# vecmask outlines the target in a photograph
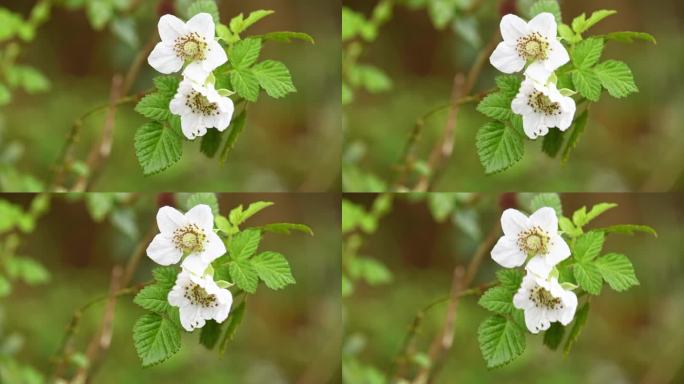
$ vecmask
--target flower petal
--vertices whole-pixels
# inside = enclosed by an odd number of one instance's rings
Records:
[[[525,310],[534,306],[534,304],[529,298],[529,294],[530,294],[529,290],[525,289],[521,287],[516,293],[513,298],[513,303],[515,308],[521,309]]]
[[[186,24],[188,31],[192,32],[196,32],[209,41],[214,40],[215,34],[215,25],[213,19],[211,15],[207,13],[199,13],[192,17]]]
[[[185,137],[190,140],[194,140],[198,136],[201,131],[200,125],[202,124],[201,118],[198,114],[190,113],[181,116],[181,125],[182,131]]]
[[[557,24],[553,15],[547,12],[543,12],[534,17],[527,25],[527,26],[531,32],[538,32],[552,41],[556,40],[557,34]]]
[[[187,65],[187,66],[183,72],[183,75],[187,78],[200,84],[204,84],[211,71],[204,68],[201,62],[196,61]]]
[[[525,64],[525,60],[519,56],[515,48],[506,42],[499,43],[489,59],[491,64],[498,70],[504,73],[509,73],[507,74],[518,72],[522,70]]]
[[[549,55],[545,63],[547,70],[553,71],[570,61],[569,55],[567,51],[563,45],[559,41],[555,40],[550,43],[550,48]]]
[[[523,265],[527,257],[517,246],[515,238],[507,236],[503,236],[496,243],[491,252],[492,259],[500,265],[506,268],[514,268]]]
[[[512,14],[507,14],[501,19],[500,26],[501,34],[504,40],[513,43],[519,38],[528,34],[529,33],[529,29],[527,24],[524,20],[517,16]]]
[[[563,97],[560,102],[561,104],[561,113],[559,121],[558,127],[561,131],[565,131],[571,126],[576,110],[576,104],[574,100],[570,97]]]
[[[222,46],[215,40],[209,43],[208,48],[207,54],[205,59],[202,63],[204,70],[210,72],[228,61],[226,53]]]
[[[562,261],[568,258],[571,254],[570,248],[563,238],[557,234],[551,236],[550,242],[550,246],[546,258],[548,263],[555,266]]]
[[[216,322],[221,323],[226,320],[231,309],[233,300],[232,295],[227,289],[222,289],[219,295],[220,304],[215,313],[213,318]]]
[[[505,210],[502,214],[501,219],[501,223],[503,231],[506,236],[510,236],[516,238],[520,232],[524,231],[530,228],[530,222],[528,218],[524,214],[519,211],[515,209],[510,208]]]
[[[181,324],[186,331],[192,332],[196,328],[200,328],[204,326],[205,320],[201,318],[200,313],[200,308],[194,305],[188,305],[180,308],[180,316]]]
[[[544,130],[542,126],[543,122],[542,116],[537,113],[532,113],[523,115],[523,129],[528,138],[535,140]]]
[[[164,234],[161,233],[156,235],[148,246],[146,252],[148,257],[158,264],[166,266],[178,263],[182,255],[182,250],[177,249],[170,239]]]
[[[205,262],[201,256],[197,254],[190,254],[185,258],[181,264],[182,268],[198,276],[202,276],[209,265],[209,263]]]
[[[161,233],[166,235],[170,235],[177,229],[186,225],[187,221],[184,215],[173,207],[165,206],[160,208],[156,216],[157,225]]]
[[[183,306],[188,304],[188,300],[185,298],[184,293],[185,295],[184,289],[180,286],[176,285],[172,289],[167,296],[168,301],[172,306],[179,307]]]
[[[543,330],[544,320],[544,315],[543,310],[536,307],[532,307],[524,312],[525,322],[528,329],[531,333],[536,334]]]
[[[205,245],[204,250],[201,255],[202,258],[205,263],[210,263],[226,253],[226,249],[224,244],[220,237],[212,230],[207,233],[207,240]]]
[[[177,72],[182,68],[183,60],[177,56],[173,49],[161,41],[155,47],[148,57],[148,64],[160,73],[167,74]]]
[[[563,303],[564,307],[560,315],[559,321],[564,325],[566,325],[570,323],[574,317],[576,310],[578,302],[577,297],[575,293],[571,291],[565,291],[563,298]]]
[[[558,220],[556,212],[553,208],[549,207],[542,207],[533,213],[529,218],[532,226],[538,226],[549,234],[553,234],[557,233],[558,229]]]
[[[554,266],[548,263],[546,258],[542,256],[535,256],[528,262],[525,268],[529,272],[541,278],[546,279],[549,275]]]
[[[184,35],[188,33],[185,23],[181,20],[175,16],[168,14],[162,16],[159,20],[158,25],[158,30],[162,41],[171,43],[179,37]]]
[[[553,71],[548,69],[542,62],[536,61],[530,64],[525,71],[524,74],[531,79],[532,79],[541,83],[546,83],[548,79],[551,75]]]
[[[201,228],[208,232],[213,231],[214,223],[214,217],[211,209],[208,205],[204,204],[199,204],[190,209],[185,215],[185,217],[188,221],[197,225]]]

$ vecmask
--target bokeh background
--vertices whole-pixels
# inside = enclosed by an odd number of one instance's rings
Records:
[[[244,225],[256,226],[274,222],[290,222],[308,224],[316,234],[312,237],[301,233],[288,235],[264,234],[260,249],[281,252],[289,261],[298,284],[273,292],[262,285],[249,300],[243,321],[234,339],[221,358],[216,351],[208,351],[198,343],[199,332],[184,334],[181,351],[162,364],[142,370],[133,345],[131,331],[135,320],[145,312],[132,302],[132,296],[122,296],[117,303],[111,348],[105,356],[103,364],[92,379],[93,383],[186,383],[205,382],[238,383],[339,383],[341,323],[339,282],[340,276],[340,225],[339,198],[323,194],[296,195],[273,194],[220,194],[221,212],[225,215],[235,206],[261,200],[272,201],[276,204],[255,216]],[[37,222],[36,230],[23,241],[18,252],[44,264],[52,276],[47,285],[32,287],[17,283],[0,304],[0,344],[5,348],[11,338],[17,362],[30,365],[44,374],[51,372],[51,357],[56,353],[65,328],[74,310],[97,296],[107,293],[113,265],[125,264],[137,241],[155,222],[158,200],[168,204],[174,201],[171,195],[140,194],[131,196],[124,207],[134,210],[136,220],[122,227],[133,231],[132,235],[123,233],[110,217],[95,223],[82,200],[68,200],[61,196],[53,197],[51,210]],[[82,351],[100,324],[104,304],[98,304],[87,311],[74,344]],[[135,274],[133,284],[149,281],[154,263],[145,256]],[[5,195],[1,198],[27,207],[32,195]]]
[[[503,368],[487,370],[479,350],[476,331],[480,323],[490,313],[478,306],[476,297],[465,297],[459,302],[454,342],[437,383],[679,383],[684,381],[684,332],[681,327],[684,317],[684,260],[681,253],[684,221],[684,206],[681,194],[562,194],[564,214],[600,202],[614,202],[620,204],[589,224],[589,228],[628,223],[650,225],[658,231],[658,239],[644,233],[631,236],[613,234],[607,238],[603,252],[623,253],[633,262],[640,285],[619,294],[605,285],[600,296],[593,298],[586,326],[567,358],[562,351],[552,352],[542,344],[542,337],[527,336],[527,347],[522,356]],[[425,200],[412,201],[395,197],[392,211],[380,220],[376,234],[367,236],[359,253],[383,262],[395,277],[391,283],[370,287],[360,283],[355,285],[355,292],[343,301],[345,321],[345,349],[361,348],[358,359],[386,372],[399,351],[407,331],[417,312],[434,301],[448,296],[454,266],[467,264],[487,230],[499,222],[501,201],[508,207],[514,201],[511,195],[479,194],[474,204],[463,205],[442,223],[436,223]],[[446,305],[442,304],[429,311],[418,334],[418,348],[424,351],[443,324]],[[499,266],[486,256],[473,284],[492,282]],[[375,196],[352,194],[344,197],[369,208]],[[530,196],[523,196],[517,201],[521,202]]]
[[[161,175],[144,177],[137,162],[133,148],[135,130],[146,121],[128,104],[118,108],[112,156],[93,189],[97,191],[282,191],[287,190],[322,191],[339,189],[339,164],[341,141],[340,116],[340,6],[338,1],[273,0],[225,1],[218,2],[222,21],[226,24],[233,16],[259,9],[271,9],[277,12],[249,29],[248,35],[283,30],[307,32],[317,41],[315,45],[299,42],[289,44],[269,43],[264,46],[261,58],[281,60],[290,68],[298,92],[278,101],[262,94],[257,103],[250,107],[247,125],[228,161],[223,166],[215,159],[208,159],[199,152],[199,143],[185,143],[183,159]],[[103,0],[102,3],[124,3],[123,10],[134,5],[134,11],[117,12],[111,19],[125,19],[120,24],[134,26],[121,34],[110,23],[98,32],[92,28],[82,4],[100,2],[89,0],[58,0],[48,22],[38,29],[35,41],[24,47],[19,60],[42,71],[52,83],[50,91],[36,96],[17,91],[11,104],[0,108],[0,154],[11,145],[12,151],[0,157],[9,157],[20,172],[31,175],[41,181],[46,180],[57,157],[65,136],[77,118],[92,108],[108,101],[113,74],[126,72],[136,53],[156,31],[158,18],[157,5],[161,1]],[[98,138],[105,113],[100,113],[88,120],[76,152],[78,158],[85,159],[91,143]],[[156,72],[145,63],[131,92],[139,92],[150,88]],[[0,0],[0,6],[27,16],[36,1]],[[189,0],[177,0],[178,8],[187,7]]]
[[[643,42],[628,44],[608,42],[602,58],[624,60],[632,69],[640,92],[620,101],[604,93],[599,103],[592,105],[586,130],[567,164],[563,165],[558,159],[551,159],[541,152],[541,140],[527,142],[525,156],[521,162],[501,174],[486,176],[477,156],[474,136],[485,121],[472,104],[460,109],[453,155],[434,191],[500,191],[505,190],[591,192],[616,191],[666,191],[684,189],[684,140],[679,133],[684,116],[681,106],[684,98],[680,68],[684,65],[682,23],[684,4],[677,0],[642,1],[636,0],[560,0],[564,22],[569,23],[577,15],[600,9],[616,9],[619,13],[604,20],[589,31],[592,35],[625,30],[649,32],[657,38],[657,45]],[[488,42],[493,32],[499,34],[500,11],[495,7],[496,1],[453,1],[451,7],[465,8],[474,3],[481,3],[480,9],[472,16],[460,15],[442,30],[436,30],[424,8],[411,9],[405,4],[425,4],[419,0],[397,0],[393,18],[379,29],[378,40],[366,46],[360,60],[383,69],[395,84],[390,91],[372,95],[358,91],[352,104],[344,106],[345,160],[356,168],[345,169],[345,184],[361,185],[369,183],[359,180],[358,169],[386,180],[395,175],[392,166],[397,162],[416,120],[428,111],[449,101],[453,79],[456,73],[466,73],[474,61],[477,51]],[[445,110],[429,119],[418,147],[419,158],[424,159],[440,135],[448,114]],[[492,88],[497,71],[487,63],[475,87],[478,92]],[[343,0],[343,5],[368,15],[377,1]],[[518,0],[519,7],[527,7],[534,1]],[[349,186],[347,191],[364,191]]]

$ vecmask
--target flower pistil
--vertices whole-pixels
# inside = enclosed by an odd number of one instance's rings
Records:
[[[519,55],[526,60],[531,61],[545,61],[548,57],[550,44],[547,38],[546,38],[537,32],[533,32],[527,35],[519,37],[516,41],[516,49]]]
[[[186,62],[199,61],[205,60],[208,44],[205,38],[195,32],[191,32],[185,35],[177,37],[174,41],[174,50],[177,56],[183,58]]]

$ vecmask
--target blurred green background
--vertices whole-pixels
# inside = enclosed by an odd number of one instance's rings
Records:
[[[340,222],[339,198],[324,194],[293,195],[275,194],[225,194],[220,196],[221,213],[226,214],[235,206],[260,200],[273,201],[275,205],[254,216],[245,225],[256,226],[274,222],[290,222],[308,224],[316,234],[312,237],[298,233],[290,235],[266,234],[259,249],[281,252],[289,261],[298,284],[273,292],[262,285],[249,300],[244,318],[235,338],[221,358],[216,351],[208,351],[198,343],[199,332],[184,335],[181,351],[159,366],[142,369],[133,345],[131,332],[134,321],[145,312],[132,302],[132,296],[122,296],[117,303],[112,345],[92,383],[184,383],[207,382],[236,383],[339,383],[339,358],[341,327],[339,282]],[[53,276],[47,285],[32,287],[18,283],[0,305],[0,345],[7,348],[9,339],[19,350],[16,359],[45,373],[51,372],[50,358],[56,353],[64,330],[76,308],[107,291],[113,265],[125,263],[139,238],[134,232],[144,233],[155,224],[156,200],[166,204],[174,202],[171,195],[131,195],[126,207],[134,210],[136,219],[124,227],[134,231],[133,236],[124,234],[107,218],[98,223],[93,222],[82,200],[68,201],[63,195],[52,197],[52,209],[38,221],[36,231],[25,238],[18,252],[44,264]],[[88,310],[76,338],[76,345],[82,352],[100,324],[104,303]],[[149,281],[154,263],[145,256],[135,274],[134,283]],[[1,198],[27,206],[32,195],[5,195]]]
[[[626,30],[649,32],[657,38],[657,45],[641,42],[629,44],[608,42],[602,58],[623,60],[632,68],[640,92],[619,100],[609,97],[605,92],[600,102],[592,106],[586,130],[567,164],[562,165],[559,159],[551,159],[541,152],[541,140],[527,142],[525,156],[522,161],[501,174],[486,177],[475,150],[475,135],[486,119],[470,104],[460,110],[453,154],[434,191],[497,191],[508,190],[581,192],[586,191],[667,191],[684,189],[684,138],[680,133],[684,116],[684,88],[680,69],[684,64],[682,37],[683,2],[676,0],[649,1],[629,0],[560,0],[564,20],[567,24],[577,15],[600,9],[616,9],[619,13],[606,19],[590,30],[591,35]],[[487,43],[493,33],[499,34],[500,13],[493,0],[426,1],[443,4],[448,9],[468,8],[472,3],[481,3],[480,9],[472,16],[456,13],[456,18],[442,30],[436,30],[424,8],[411,9],[404,5],[427,3],[420,0],[397,0],[393,18],[380,28],[377,41],[366,45],[359,60],[383,69],[395,84],[391,90],[375,95],[357,91],[354,101],[344,107],[343,129],[345,133],[344,180],[347,191],[365,191],[355,186],[367,184],[358,170],[376,175],[386,181],[394,175],[393,166],[398,160],[416,120],[428,111],[449,101],[453,79],[456,73],[466,73],[474,61],[478,50]],[[419,158],[424,160],[444,128],[447,112],[443,111],[429,119],[418,147]],[[496,71],[488,62],[475,87],[476,92],[491,89]],[[377,1],[343,0],[344,5],[368,15]],[[526,10],[533,1],[519,0],[518,5]]]
[[[481,356],[477,340],[477,327],[489,313],[477,305],[477,299],[471,296],[462,299],[457,310],[454,342],[437,383],[680,383],[684,381],[684,331],[681,326],[684,321],[684,261],[681,250],[684,236],[684,201],[681,194],[563,194],[562,198],[564,213],[600,202],[616,202],[619,206],[607,212],[590,224],[590,228],[629,223],[650,225],[658,231],[658,238],[643,234],[631,236],[613,234],[608,237],[603,252],[624,253],[633,262],[640,285],[619,294],[605,285],[600,296],[593,298],[586,326],[567,358],[561,351],[553,352],[542,345],[542,337],[527,336],[527,347],[523,355],[505,367],[488,371]],[[379,221],[377,233],[367,237],[359,253],[383,262],[394,275],[392,283],[372,287],[359,283],[350,297],[344,299],[345,350],[359,349],[359,360],[374,366],[384,373],[389,369],[417,312],[435,300],[448,296],[454,266],[467,264],[491,225],[498,225],[501,210],[498,205],[510,206],[514,201],[511,195],[480,194],[475,197],[475,205],[461,205],[442,223],[436,223],[425,200],[412,201],[395,197],[393,211]],[[429,311],[417,338],[418,349],[425,351],[443,323],[446,304],[442,304]],[[487,255],[473,284],[490,283],[499,267]],[[348,194],[345,198],[368,207],[376,196]]]
[[[112,154],[93,190],[99,191],[263,191],[322,191],[339,189],[339,163],[341,142],[339,84],[340,80],[340,5],[336,1],[279,0],[220,1],[219,5],[221,18],[224,23],[241,12],[246,13],[259,9],[271,9],[277,12],[256,25],[247,33],[256,34],[282,30],[307,32],[317,41],[315,45],[300,42],[289,44],[269,43],[263,48],[262,59],[278,59],[290,68],[298,92],[278,101],[262,94],[257,103],[250,107],[247,125],[227,163],[223,166],[215,159],[208,159],[199,152],[199,143],[185,143],[182,160],[160,175],[144,177],[137,162],[133,148],[135,130],[146,121],[128,104],[118,108]],[[37,95],[16,92],[10,104],[0,108],[0,164],[11,161],[19,170],[45,182],[57,157],[65,136],[77,118],[92,108],[107,102],[113,75],[126,72],[138,49],[146,43],[152,34],[157,38],[158,1],[120,0],[55,0],[51,18],[38,29],[35,40],[23,48],[19,61],[43,72],[53,85],[48,92]],[[111,22],[100,31],[94,31],[82,3],[122,3],[124,11],[116,11]],[[76,152],[78,159],[85,159],[91,143],[98,139],[105,113],[100,113],[87,120]],[[145,63],[131,93],[150,89],[155,71]],[[27,16],[36,1],[0,0],[0,6]],[[189,0],[178,0],[179,8],[188,6]],[[127,26],[123,33],[116,31],[115,24]],[[130,5],[136,5],[132,14],[125,11]],[[62,4],[73,4],[71,10]],[[20,191],[6,186],[7,191]]]

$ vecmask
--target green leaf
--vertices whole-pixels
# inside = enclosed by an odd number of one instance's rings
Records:
[[[503,288],[504,287],[511,291],[517,291],[521,284],[525,273],[521,270],[515,269],[499,269],[496,273],[497,278]]]
[[[513,296],[515,291],[502,286],[497,286],[489,289],[482,295],[478,302],[479,305],[488,310],[500,314],[510,314],[515,308],[513,305]]]
[[[632,93],[638,92],[638,88],[635,83],[633,75],[629,67],[624,62],[613,60],[608,60],[601,63],[594,68],[594,71],[601,83],[611,96],[618,98],[625,97]]]
[[[4,276],[0,275],[0,297],[4,297],[8,296],[11,292],[12,288],[10,281],[6,278]]]
[[[477,106],[477,111],[491,118],[505,122],[506,121],[510,120],[513,114],[511,107],[511,102],[512,100],[510,96],[501,92],[495,92],[486,96]]]
[[[195,193],[190,195],[187,199],[185,204],[186,210],[189,210],[196,206],[201,204],[208,205],[211,209],[214,216],[219,215],[219,205],[217,197],[215,193]]]
[[[27,285],[37,285],[47,283],[50,279],[50,273],[42,264],[30,258],[15,256],[5,260],[5,268],[8,274],[11,278],[23,280]]]
[[[211,15],[214,22],[219,24],[220,20],[218,8],[216,4],[213,0],[197,0],[188,7],[188,17],[191,18],[196,15],[200,13],[207,13]]]
[[[592,37],[578,43],[571,52],[572,61],[576,68],[581,69],[587,69],[595,65],[601,57],[604,45],[603,39],[599,37]]]
[[[566,143],[563,153],[562,157],[562,161],[565,162],[569,159],[571,153],[575,148],[580,138],[586,127],[588,120],[588,110],[585,110],[580,116],[576,117],[571,127],[570,131],[570,135]]]
[[[159,94],[160,94],[167,98],[168,98],[169,102],[175,95],[177,91],[180,81],[177,77],[173,76],[157,76],[152,79]]]
[[[488,368],[492,368],[504,365],[510,362],[522,354],[525,348],[525,336],[523,330],[515,323],[501,316],[497,315],[488,318],[482,322],[478,329],[478,339],[482,355],[486,362]]]
[[[246,100],[255,103],[259,95],[259,82],[253,71],[250,69],[236,69],[231,71],[230,72],[230,79],[234,89],[237,94]]]
[[[255,269],[248,260],[236,260],[230,262],[228,265],[230,274],[233,281],[238,287],[248,293],[252,293],[256,292],[258,281],[258,275]]]
[[[6,86],[1,83],[0,84],[0,106],[3,106],[8,104],[11,100],[12,96],[10,90]]]
[[[21,65],[15,65],[8,68],[7,67],[6,74],[7,79],[11,86],[23,88],[27,93],[32,94],[40,93],[49,90],[50,86],[50,82],[43,74],[33,67]]]
[[[213,320],[207,320],[205,326],[201,330],[199,342],[209,350],[214,348],[220,337],[221,331],[221,324],[220,324]]]
[[[266,92],[270,96],[274,98],[281,98],[289,93],[296,92],[296,89],[292,82],[292,79],[289,71],[283,63],[271,60],[267,60],[255,65],[252,69],[254,74],[259,84]]]
[[[604,243],[605,237],[603,232],[597,231],[590,231],[577,238],[573,247],[573,256],[577,261],[588,262],[593,260],[600,253]]]
[[[114,13],[114,4],[109,1],[91,1],[86,1],[86,12],[89,21],[92,26],[95,30],[102,30],[112,17]]]
[[[221,162],[227,161],[228,156],[234,147],[240,135],[243,131],[245,126],[246,120],[246,109],[242,109],[244,110],[236,117],[232,121],[229,128],[229,133],[225,143],[221,152],[220,158]]]
[[[654,44],[658,44],[654,36],[650,34],[642,32],[622,31],[620,32],[613,32],[605,35],[602,37],[606,40],[611,40],[628,43],[632,43],[636,40],[641,40],[650,42]]]
[[[601,93],[601,84],[600,80],[596,74],[592,69],[576,69],[572,74],[573,83],[580,94],[589,100],[595,102],[599,100]]]
[[[151,175],[162,171],[179,161],[182,155],[182,145],[183,139],[179,131],[162,125],[157,122],[149,122],[138,129],[135,135],[135,148],[138,161],[142,168],[145,175]]]
[[[242,301],[239,305],[230,312],[227,322],[226,330],[220,344],[220,353],[223,354],[229,342],[233,340],[238,327],[241,323],[244,317],[246,302]]]
[[[102,222],[112,210],[116,203],[117,198],[116,194],[110,193],[95,193],[93,194],[86,194],[84,199],[85,199],[86,206],[91,217],[95,222]]]
[[[362,278],[364,280],[370,285],[374,286],[388,283],[392,281],[393,275],[385,265],[375,259],[363,257],[357,257],[350,266],[350,274],[353,278],[358,279]]]
[[[311,228],[306,225],[302,224],[284,223],[274,223],[261,226],[256,228],[261,230],[263,232],[267,232],[290,235],[294,231],[301,232],[313,236],[314,233]]]
[[[603,281],[599,270],[593,262],[577,262],[573,267],[573,274],[579,286],[587,292],[593,295],[598,295],[601,290]]]
[[[374,66],[362,64],[357,64],[348,70],[348,78],[351,84],[357,87],[364,87],[369,93],[378,93],[386,91],[392,88],[392,81],[386,73],[380,69]]]
[[[230,239],[228,246],[229,253],[232,260],[245,260],[255,254],[261,239],[261,231],[251,228],[237,234]]]
[[[521,80],[518,76],[512,75],[500,75],[495,78],[496,85],[500,92],[505,95],[512,99],[516,96],[519,90],[521,84]],[[510,109],[510,103],[509,106]]]
[[[524,151],[524,145],[523,136],[516,129],[506,126],[500,122],[491,122],[486,124],[478,131],[476,144],[480,160],[487,174],[499,172],[509,168],[516,163],[522,158]]]
[[[281,289],[290,284],[295,284],[296,282],[291,273],[290,265],[282,254],[274,252],[264,252],[255,256],[252,260],[252,264],[259,277],[270,289],[277,290]]]
[[[564,137],[563,132],[558,129],[550,129],[548,134],[544,136],[542,144],[542,151],[552,158],[555,158],[560,151],[563,144]]]
[[[598,10],[593,12],[591,16],[587,20],[584,13],[574,19],[572,23],[572,27],[575,32],[579,34],[584,32],[605,18],[612,15],[618,12],[614,10]]]
[[[244,18],[243,13],[233,18],[230,22],[230,27],[233,33],[237,34],[241,33],[257,22],[269,15],[273,14],[275,12],[271,10],[257,10],[250,13],[247,18]]]
[[[221,141],[222,137],[221,132],[215,129],[209,129],[205,135],[201,139],[200,151],[209,158],[213,158],[216,154],[221,145]]]
[[[531,6],[530,11],[530,17],[533,17],[541,13],[548,12],[554,15],[556,23],[562,23],[562,19],[560,7],[557,0],[539,0]]]
[[[144,116],[150,119],[162,122],[165,122],[171,115],[169,108],[170,99],[166,95],[156,92],[147,95],[141,99],[135,107],[135,111]]]
[[[612,203],[600,203],[593,206],[589,212],[584,217],[581,223],[575,223],[580,226],[584,226],[608,210],[618,206],[618,204]]]
[[[631,235],[635,234],[637,232],[647,233],[653,235],[654,237],[658,237],[657,232],[651,227],[644,225],[625,224],[621,225],[615,225],[607,227],[594,229],[596,231],[600,231],[606,233],[617,233]]]
[[[619,292],[624,291],[632,286],[639,285],[639,282],[635,274],[634,268],[631,262],[625,255],[614,253],[609,253],[595,260],[595,264],[604,280],[609,284],[611,288]]]
[[[174,286],[177,277],[178,271],[175,266],[160,266],[162,267],[157,267],[152,270],[153,276],[158,285],[165,288],[170,290]]]
[[[168,302],[168,297],[169,289],[159,285],[153,284],[145,287],[134,297],[133,302],[141,307],[145,309],[162,315],[166,313],[170,306]]]
[[[543,342],[549,349],[553,350],[557,350],[561,343],[565,332],[565,327],[561,323],[557,322],[553,322],[548,330],[544,334]]]
[[[427,195],[427,205],[435,221],[442,223],[449,217],[456,207],[456,200],[458,196],[453,193],[431,193]]]
[[[245,222],[246,220],[250,218],[264,209],[273,205],[273,202],[263,201],[259,201],[250,204],[247,209],[243,211],[241,205],[237,208],[232,210],[230,214],[230,221],[233,225],[238,226]]]
[[[180,329],[170,320],[157,314],[150,313],[142,316],[135,324],[133,328],[133,339],[136,350],[142,362],[143,368],[160,363],[166,360],[179,351],[181,344],[181,336]]]
[[[561,217],[563,214],[562,209],[562,205],[560,197],[557,193],[542,193],[534,196],[530,204],[530,208],[532,212],[536,211],[543,207],[549,207],[553,208],[556,213],[557,217]]]
[[[298,32],[284,31],[280,31],[276,32],[272,32],[258,36],[264,41],[270,41],[290,43],[293,40],[299,40],[315,44],[315,41],[313,37],[305,33]]]
[[[238,69],[245,69],[250,67],[255,64],[260,54],[262,46],[261,39],[252,37],[239,41],[232,46],[228,55],[229,56],[229,60],[232,66]]]
[[[579,308],[577,312],[569,335],[566,341],[564,348],[564,354],[567,356],[574,344],[577,340],[582,330],[586,324],[587,319],[590,306],[588,302]]]

